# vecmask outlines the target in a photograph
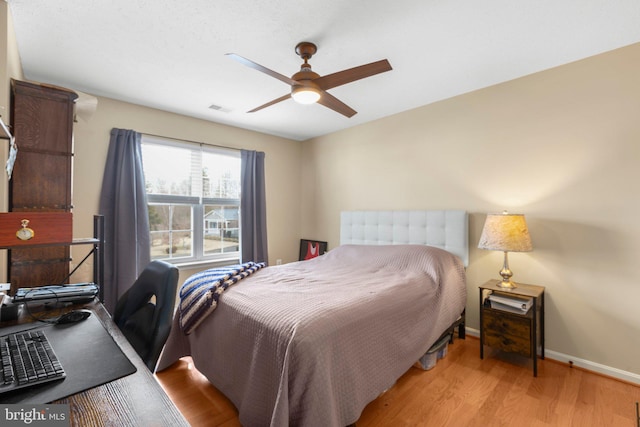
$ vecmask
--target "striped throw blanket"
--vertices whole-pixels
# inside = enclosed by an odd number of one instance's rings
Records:
[[[188,278],[182,286],[179,295],[180,299],[179,312],[182,331],[186,334],[190,334],[217,306],[220,295],[230,286],[264,267],[265,263],[246,262],[242,264],[210,269],[197,273]]]

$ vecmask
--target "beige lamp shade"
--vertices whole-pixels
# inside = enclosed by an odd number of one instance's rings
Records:
[[[523,214],[515,214],[504,213],[500,214],[488,214],[481,235],[478,246],[481,249],[496,250],[508,252],[523,252],[532,251],[532,245],[530,236],[526,222]]]
[[[508,258],[508,252],[524,252],[532,250],[532,245],[527,225],[523,214],[508,214],[506,211],[501,214],[488,214],[484,225],[479,243],[478,248],[483,249],[504,251],[504,261],[503,266],[499,273],[503,277],[503,281],[497,285],[503,288],[510,289],[517,287],[515,283],[510,280],[513,274],[509,267]]]

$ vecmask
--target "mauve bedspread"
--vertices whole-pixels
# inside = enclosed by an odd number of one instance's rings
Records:
[[[219,305],[192,334],[184,335],[176,319],[159,364],[159,370],[166,368],[183,356],[191,355],[197,369],[236,405],[242,426],[332,426],[343,427],[356,421],[367,404],[388,388],[422,356],[447,327],[457,319],[466,304],[465,271],[460,259],[441,249],[417,245],[362,246],[345,244],[311,260],[264,268],[229,288],[220,298]]]

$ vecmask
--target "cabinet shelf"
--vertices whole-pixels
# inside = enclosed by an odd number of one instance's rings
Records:
[[[16,248],[31,248],[44,247],[67,246],[71,246],[93,244],[97,244],[101,241],[97,238],[77,238],[70,241],[63,242],[45,243],[36,243],[28,245],[19,245],[21,246],[13,245],[0,245],[0,249],[4,249],[8,250]]]
[[[54,247],[59,246],[64,247],[84,245],[92,245],[92,249],[82,260],[69,275],[70,276],[78,269],[91,254],[93,254],[93,282],[98,285],[100,302],[104,301],[104,291],[103,287],[104,281],[104,217],[101,215],[94,215],[93,227],[94,229],[94,237],[90,238],[76,238],[69,241],[64,241],[41,243],[34,243],[22,242],[18,245],[11,244],[4,241],[0,242],[0,249],[4,249],[8,250],[15,249],[26,249],[44,247]]]

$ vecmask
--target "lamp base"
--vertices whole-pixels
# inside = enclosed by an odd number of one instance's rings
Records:
[[[513,289],[517,287],[515,283],[510,280],[513,274],[509,267],[507,251],[504,251],[504,263],[502,268],[499,273],[503,280],[498,284],[499,287],[507,289]]]
[[[497,286],[507,289],[513,289],[517,288],[517,285],[513,282],[510,280],[503,280],[497,284]]]

